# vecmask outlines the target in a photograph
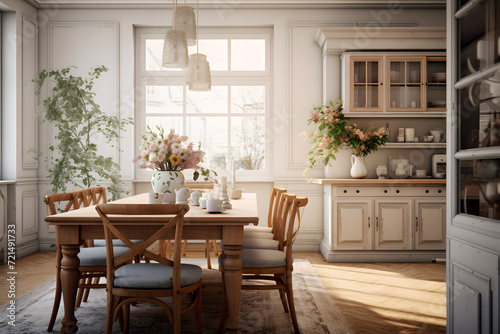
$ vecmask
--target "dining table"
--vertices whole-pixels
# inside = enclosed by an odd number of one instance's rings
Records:
[[[182,239],[195,240],[221,240],[227,257],[225,261],[225,282],[228,310],[228,315],[225,328],[226,333],[241,333],[241,324],[239,320],[239,315],[242,275],[242,268],[240,254],[242,249],[244,234],[244,226],[252,224],[257,225],[259,220],[258,215],[256,193],[244,193],[241,198],[231,200],[232,208],[224,210],[219,213],[209,213],[199,207],[190,205],[190,209],[184,217]],[[44,220],[55,227],[56,243],[61,246],[62,257],[61,266],[61,285],[63,296],[64,316],[61,322],[61,333],[74,333],[78,331],[77,319],[75,315],[75,305],[80,275],[78,252],[84,240],[105,238],[101,219],[97,213],[94,205],[67,212],[48,216]],[[160,228],[158,219],[149,219],[146,215],[143,221],[136,225],[128,225],[128,233],[133,234],[136,239],[147,238],[151,232]],[[148,204],[148,194],[144,193],[120,199],[110,203],[131,204]],[[167,235],[166,238],[174,238]]]

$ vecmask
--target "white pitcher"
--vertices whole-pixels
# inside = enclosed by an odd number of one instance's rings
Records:
[[[367,175],[367,170],[364,161],[364,156],[359,156],[351,155],[351,165],[352,165],[350,173],[353,178],[357,179],[361,179],[366,177]]]

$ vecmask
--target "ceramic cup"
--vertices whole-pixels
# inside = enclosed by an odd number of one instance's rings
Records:
[[[206,203],[206,208],[207,212],[213,213],[217,213],[222,211],[222,202],[224,202],[220,199],[208,199]]]
[[[433,137],[433,142],[435,143],[439,143],[441,142],[441,138],[443,133],[442,131],[437,130],[435,131],[430,131],[430,132]]]
[[[425,177],[427,174],[427,170],[416,170],[415,175],[418,177]]]
[[[200,208],[204,209],[206,208],[207,200],[206,198],[200,198],[199,200],[199,204]]]
[[[164,194],[154,193],[154,192],[152,193],[148,193],[148,203],[151,204],[162,204],[163,202],[163,200]]]
[[[234,199],[238,199],[242,197],[242,189],[233,189],[231,194],[231,198]]]
[[[409,143],[413,142],[415,133],[415,129],[413,128],[406,128],[405,131],[405,140],[408,144]]]

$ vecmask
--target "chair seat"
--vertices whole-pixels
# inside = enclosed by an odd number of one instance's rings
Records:
[[[269,268],[282,267],[286,266],[286,253],[282,251],[277,250],[259,249],[243,249],[240,256],[242,263],[242,268]],[[224,263],[227,256],[223,251],[218,259],[221,266],[224,267]]]
[[[94,247],[104,247],[106,246],[105,241],[105,239],[95,239],[94,242]],[[123,241],[122,241],[118,239],[114,239],[112,242],[113,246],[126,247]],[[134,244],[139,245],[142,241],[143,240],[131,240]]]
[[[246,238],[244,240],[242,248],[245,249],[264,249],[279,250],[279,242],[278,240],[259,238]]]
[[[78,257],[80,260],[80,266],[87,266],[92,267],[99,266],[106,267],[106,247],[89,247],[87,248],[80,248],[80,252],[78,253]],[[131,250],[127,247],[114,247],[114,253],[115,257],[119,257]]]
[[[125,265],[115,271],[115,278],[113,286],[119,288],[142,289],[168,289],[172,288],[172,280],[173,268],[159,263],[134,263]],[[187,286],[198,282],[202,277],[202,270],[199,266],[188,264],[181,264],[181,287]]]

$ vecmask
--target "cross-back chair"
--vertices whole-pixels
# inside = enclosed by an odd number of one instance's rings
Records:
[[[80,261],[80,270],[82,274],[79,282],[77,299],[75,307],[79,307],[82,301],[87,301],[88,295],[89,288],[106,288],[105,284],[98,284],[98,281],[90,281],[105,276],[106,255],[104,249],[99,250],[92,248],[81,248],[78,257]],[[64,193],[49,194],[44,197],[48,214],[51,215],[78,209],[90,205],[91,202],[87,201],[82,194],[92,192],[96,193],[101,190],[89,188],[84,190],[77,190]],[[56,243],[56,286],[53,309],[51,315],[48,326],[48,331],[52,331],[57,315],[61,298],[61,261],[62,259],[61,246]],[[117,253],[125,252],[126,248],[122,247],[117,249]],[[103,199],[98,199],[105,201],[105,194]]]
[[[293,194],[286,193],[282,195],[284,199],[276,221],[280,223],[283,233],[279,234],[279,250],[261,249],[242,249],[241,255],[243,280],[263,280],[275,282],[274,284],[258,285],[242,284],[242,290],[268,290],[275,289],[279,290],[281,300],[284,309],[286,313],[290,313],[295,332],[300,334],[295,309],[293,295],[292,275],[293,267],[292,246],[294,239],[294,228],[295,222],[299,208],[306,207],[308,200],[306,197],[298,197]],[[223,251],[219,258],[219,269],[222,275],[223,289],[223,305],[219,330],[222,331],[227,314],[227,302],[225,294],[225,290],[224,267],[226,256]]]
[[[181,240],[184,216],[189,210],[189,205],[163,204],[98,204],[96,210],[102,219],[105,233],[107,256],[107,309],[105,334],[111,333],[113,322],[123,313],[123,332],[128,334],[130,317],[130,304],[140,301],[153,303],[162,307],[166,312],[170,321],[174,326],[174,333],[181,334],[181,315],[195,308],[195,313],[197,333],[201,333],[201,287],[202,269],[198,266],[187,264],[181,264]],[[127,233],[127,225],[134,224],[139,224],[144,221],[145,216],[157,216],[159,220],[158,228],[144,228],[145,240],[139,245],[133,243]],[[173,259],[166,258],[151,252],[147,248],[158,240],[170,238],[175,235]],[[113,238],[118,238],[130,248],[126,254],[116,257],[112,246]],[[144,256],[159,263],[129,263],[137,256]],[[181,309],[181,295],[188,295],[192,298],[190,304]],[[162,297],[172,297],[172,307],[158,299]]]

